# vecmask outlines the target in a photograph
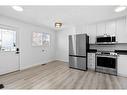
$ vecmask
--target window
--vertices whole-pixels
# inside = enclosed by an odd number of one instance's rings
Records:
[[[50,44],[50,35],[47,33],[42,33],[42,43],[43,47],[48,47]]]
[[[7,29],[0,28],[0,51],[15,51],[16,49],[16,31],[11,30]]]
[[[34,32],[32,34],[32,46],[39,46],[48,47],[50,44],[50,35],[48,33]]]
[[[42,46],[42,33],[37,32],[33,32],[32,37],[32,41],[33,39],[32,44],[34,46]]]

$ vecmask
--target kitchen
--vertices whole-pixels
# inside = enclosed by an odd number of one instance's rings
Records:
[[[114,54],[115,55],[116,53],[117,57],[116,59],[117,65],[117,71],[118,75],[125,76],[126,76],[126,69],[124,69],[124,67],[126,68],[126,62],[124,62],[122,61],[126,59],[123,58],[126,58],[126,44],[127,46],[126,40],[126,36],[127,32],[125,32],[126,30],[126,17],[122,17],[120,18],[114,19],[107,21],[96,24],[97,25],[96,30],[96,36],[103,35],[101,34],[103,33],[99,31],[104,31],[104,32],[103,36],[105,34],[113,35],[115,37],[116,41],[114,42],[116,42],[114,45],[114,43],[110,45],[110,42],[109,45],[93,45],[94,43],[96,43],[91,41],[92,44],[91,46],[92,49],[96,49],[97,51],[109,51],[111,53],[113,52]],[[110,54],[110,55],[114,55],[113,54]],[[100,52],[96,52],[98,53]]]
[[[127,66],[126,62],[127,56],[127,11],[126,6],[123,6],[124,10],[116,12],[116,8],[121,8],[121,6],[0,6],[0,58],[1,62],[0,67],[0,81],[4,86],[0,85],[6,89],[127,89]]]
[[[90,49],[89,48],[87,55],[88,53],[87,61],[88,59],[88,69],[89,69],[100,72],[105,73],[122,76],[126,77],[127,73],[126,66],[126,62],[123,61],[126,60],[127,56],[126,54],[127,52],[126,47],[127,49],[127,41],[126,37],[127,33],[126,31],[127,26],[126,21],[127,21],[126,16],[125,16],[118,18],[104,21],[95,23],[94,24],[86,25],[86,31],[78,34],[88,33],[87,34],[89,35]],[[114,71],[113,69],[109,69],[105,68],[105,69],[106,70],[99,70],[104,68],[101,68],[106,66],[103,66],[105,64],[107,65],[109,62],[109,66],[107,66],[107,67],[112,68],[114,68]],[[98,66],[98,65],[100,61],[100,66]],[[110,65],[114,66],[112,67],[110,67]],[[114,61],[114,65],[111,64],[113,64]],[[111,70],[111,72],[109,71]],[[101,64],[102,63],[104,64]]]

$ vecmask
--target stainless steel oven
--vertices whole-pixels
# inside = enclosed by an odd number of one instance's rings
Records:
[[[96,65],[95,70],[99,72],[106,73],[110,74],[117,75],[117,53],[111,52],[97,52],[96,55]]]

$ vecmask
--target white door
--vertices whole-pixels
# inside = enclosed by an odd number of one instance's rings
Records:
[[[19,54],[16,50],[16,49],[18,46],[18,41],[17,32],[13,30],[4,28],[0,28],[0,75],[8,73],[19,70],[20,67],[19,62]]]

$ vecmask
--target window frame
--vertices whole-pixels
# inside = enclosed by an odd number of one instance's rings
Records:
[[[44,32],[32,32],[32,46],[36,47],[50,47],[51,39],[50,33]],[[41,45],[34,45],[33,38],[33,33],[41,33]],[[44,45],[43,43],[44,39],[43,41],[43,35],[49,35],[49,41],[47,46]],[[36,43],[36,42],[35,41],[35,43]]]
[[[0,39],[1,43],[0,48],[0,52],[11,52],[16,51],[17,43],[17,33],[16,29],[15,29],[12,27],[8,26],[0,25],[0,29],[1,33],[0,31],[1,35],[1,41]],[[6,50],[2,50],[2,30],[10,31],[14,31],[15,33],[15,48],[8,50],[4,49]],[[13,41],[14,43],[14,39],[13,37]]]

